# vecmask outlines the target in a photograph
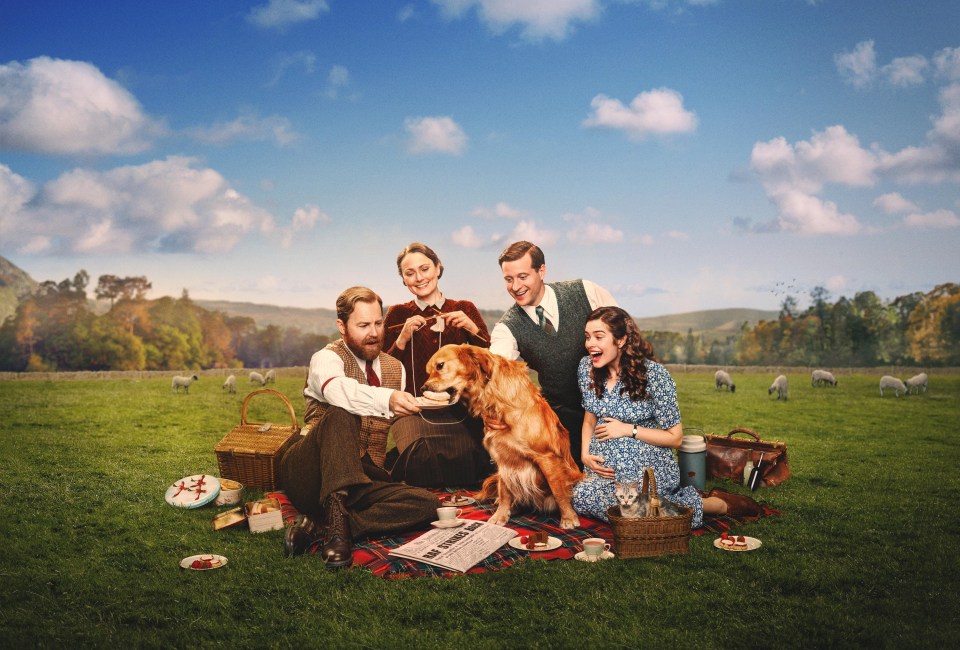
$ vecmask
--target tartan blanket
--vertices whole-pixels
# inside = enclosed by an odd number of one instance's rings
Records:
[[[613,531],[608,523],[580,515],[580,527],[570,530],[560,529],[557,517],[534,513],[526,513],[512,516],[506,527],[514,529],[519,536],[535,532],[543,532],[562,541],[556,550],[534,553],[518,550],[506,544],[466,572],[469,574],[501,569],[510,566],[515,562],[527,559],[548,561],[573,559],[585,538],[601,537],[610,542],[615,553]],[[449,577],[462,574],[428,564],[389,555],[389,551],[403,545],[422,534],[426,530],[415,530],[401,535],[354,540],[353,566],[361,568],[381,577],[392,579],[428,576]],[[754,517],[705,516],[702,527],[692,530],[692,535],[697,536],[710,532],[719,534],[732,528],[765,516],[782,514],[777,510],[761,503],[762,513]],[[495,510],[493,502],[478,502],[464,507],[459,518],[484,521],[488,520]],[[281,505],[284,522],[289,526],[299,514],[283,492],[271,492],[264,496],[277,498]],[[438,495],[438,503],[444,495],[454,493],[473,497],[477,494],[468,490],[450,488],[430,490]],[[307,554],[318,552],[320,544],[315,544]]]

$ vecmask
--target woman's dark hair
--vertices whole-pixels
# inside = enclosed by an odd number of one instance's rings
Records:
[[[598,320],[606,324],[615,340],[627,338],[621,350],[620,367],[620,378],[622,386],[622,393],[637,401],[646,399],[648,379],[646,360],[658,361],[651,344],[643,338],[635,322],[626,311],[618,307],[607,306],[598,308],[589,315],[587,322]],[[604,387],[609,375],[609,368],[605,367],[592,369],[592,378],[593,388],[598,398],[602,397]]]
[[[401,265],[404,257],[411,253],[421,253],[433,262],[438,268],[438,279],[442,278],[443,270],[443,266],[437,254],[428,246],[419,242],[412,242],[401,250],[397,257],[397,264],[398,272],[402,278],[403,272]]]

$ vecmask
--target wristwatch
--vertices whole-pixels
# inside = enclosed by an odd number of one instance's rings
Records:
[[[638,432],[638,426],[637,424],[633,424],[632,429],[632,436],[635,440],[636,439]]]

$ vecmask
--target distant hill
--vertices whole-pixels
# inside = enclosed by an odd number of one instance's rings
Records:
[[[770,321],[778,319],[779,311],[736,308],[698,311],[654,317],[635,319],[642,332],[653,331],[678,332],[685,335],[690,329],[696,335],[702,335],[706,341],[716,340],[721,341],[738,332],[745,321],[752,327],[762,320]]]
[[[21,299],[33,293],[39,285],[30,275],[0,255],[0,323],[9,316],[14,314]]]
[[[296,327],[305,333],[328,334],[337,333],[336,318],[336,313],[334,309],[316,308],[312,309],[289,307],[281,307],[270,305],[245,302],[236,302],[212,300],[192,300],[195,304],[210,311],[218,311],[231,316],[249,317],[254,320],[259,328],[275,325],[281,328]]]

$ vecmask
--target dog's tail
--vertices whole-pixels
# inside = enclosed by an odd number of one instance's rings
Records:
[[[499,474],[495,473],[486,478],[483,483],[479,495],[479,500],[496,500],[498,496]]]

